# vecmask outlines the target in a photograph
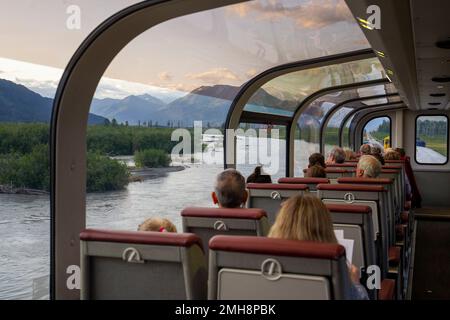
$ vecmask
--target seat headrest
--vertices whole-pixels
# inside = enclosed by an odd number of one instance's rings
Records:
[[[372,211],[371,207],[367,206],[356,205],[336,204],[325,204],[327,208],[330,212],[343,213],[351,213],[364,214],[368,214],[372,212]]]
[[[253,189],[274,190],[300,190],[305,191],[303,190],[308,190],[308,186],[304,184],[279,184],[259,183],[251,183],[247,184],[247,189]]]
[[[331,244],[293,240],[278,239],[263,237],[239,236],[223,236],[219,235],[210,239],[209,244],[209,249],[232,252],[238,252],[273,255],[278,256],[300,257],[326,259],[336,260],[345,255],[345,251],[344,247],[338,244]]]
[[[246,219],[253,219],[258,220],[262,218],[268,216],[264,210],[255,208],[209,208],[191,207],[182,209],[181,216],[188,217],[202,217],[223,218]]]
[[[344,163],[340,164],[327,164],[327,168],[355,168],[357,165],[357,163]]]
[[[333,173],[342,174],[355,172],[356,170],[343,169],[335,168],[331,168],[327,167],[326,169],[325,167],[325,172],[328,173]],[[306,173],[307,173],[307,169],[304,169],[303,172]]]
[[[381,172],[383,174],[398,174],[399,172],[399,170],[386,169],[382,169]]]
[[[278,183],[283,184],[325,184],[330,183],[329,179],[325,178],[309,178],[296,177],[292,178],[280,178],[278,181]]]
[[[383,164],[382,169],[395,170],[401,170],[404,168],[400,165],[401,166],[397,165],[384,165]]]
[[[338,178],[337,181],[340,184],[361,184],[380,185],[385,185],[392,184],[394,180],[387,178],[362,178],[348,177],[344,177],[342,178]]]
[[[80,233],[80,240],[85,241],[104,242],[123,243],[127,243],[151,245],[174,246],[185,247],[189,247],[196,245],[203,249],[201,240],[197,235],[189,233],[152,232],[142,231],[117,231],[93,229],[86,229]]]
[[[374,192],[386,192],[386,189],[381,185],[369,185],[347,184],[321,184],[317,186],[318,191],[319,190],[328,191],[355,191]]]

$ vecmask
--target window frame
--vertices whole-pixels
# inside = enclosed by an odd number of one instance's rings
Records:
[[[376,115],[367,119],[363,124],[360,137],[360,144],[363,145],[364,137],[363,139],[364,134],[364,130],[368,123],[372,121],[373,120],[380,118],[388,118],[389,120],[389,131],[390,143],[390,147],[392,147],[392,120],[391,116],[387,115]]]
[[[417,165],[424,166],[444,166],[448,164],[449,162],[449,148],[450,144],[449,139],[449,116],[445,114],[422,114],[424,113],[420,114],[415,117],[414,132],[414,160]],[[417,157],[417,147],[416,143],[417,135],[417,120],[421,117],[425,117],[423,116],[428,117],[445,117],[447,121],[447,133],[446,138],[447,142],[446,157],[446,161],[443,163],[426,163],[418,162]]]

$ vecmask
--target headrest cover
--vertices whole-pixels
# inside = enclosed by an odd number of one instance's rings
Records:
[[[246,185],[248,189],[253,189],[274,190],[308,190],[308,186],[304,184],[279,184],[259,183],[250,183]]]
[[[337,204],[326,204],[327,209],[332,213],[332,212],[341,213],[351,213],[364,214],[368,214],[372,212],[371,208],[368,206],[355,205]]]
[[[284,184],[325,184],[330,183],[328,178],[309,178],[295,177],[293,178],[280,178],[277,183]]]
[[[181,216],[188,217],[200,217],[223,218],[246,219],[260,219],[267,216],[266,212],[262,209],[250,208],[211,208],[189,207],[191,208],[186,208],[181,212]]]
[[[403,168],[402,166],[394,165],[386,165],[382,166],[382,169],[395,170],[402,170]]]
[[[337,179],[337,182],[341,184],[341,183],[346,184],[361,184],[380,185],[385,185],[392,184],[394,180],[387,178],[361,178],[347,177],[344,177]]]
[[[219,251],[239,252],[261,254],[265,254],[279,256],[304,257],[308,258],[329,259],[336,260],[345,255],[345,251],[344,247],[338,244],[330,244],[315,242],[310,242],[294,240],[290,240],[262,237],[240,236],[223,236],[219,235],[212,238],[209,243],[209,248],[213,250]]]
[[[87,229],[80,233],[80,240],[85,241],[105,242],[122,243],[144,244],[151,245],[180,246],[178,247],[190,247],[197,244],[202,249],[202,243],[200,238],[194,234],[188,233],[153,232],[141,231],[115,231],[109,230]]]
[[[370,185],[348,184],[321,184],[317,186],[318,191],[319,190],[330,191],[354,191],[373,192],[384,192],[387,190],[381,185]]]
[[[357,165],[357,163],[344,163],[340,164],[327,164],[327,168],[355,168]]]

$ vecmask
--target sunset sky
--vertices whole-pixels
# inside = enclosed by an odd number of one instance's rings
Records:
[[[149,86],[188,91],[203,85],[226,84],[240,86],[257,74],[273,66],[288,62],[367,48],[369,44],[355,22],[343,0],[258,0],[216,9],[179,18],[166,22],[144,33],[130,43],[116,58],[105,73],[106,77],[134,83],[143,90]],[[25,83],[39,82],[40,90],[50,92],[56,88],[62,70],[84,38],[99,24],[114,13],[139,1],[124,0],[17,0],[0,2],[0,59],[0,78],[17,78]],[[69,15],[66,11],[70,5],[77,5],[81,10],[81,30],[70,30],[65,26]],[[38,68],[34,64],[52,68]],[[24,64],[16,61],[32,63]]]

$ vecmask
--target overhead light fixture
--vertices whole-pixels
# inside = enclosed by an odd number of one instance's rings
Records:
[[[385,58],[385,53],[381,51],[375,50],[376,54],[380,57],[383,58]]]
[[[438,89],[444,89],[445,87],[441,85],[437,86]]]
[[[357,19],[362,27],[369,30],[374,30],[374,29],[367,20],[365,20],[359,17],[357,17]]]
[[[427,104],[431,106],[437,106],[442,104],[438,102],[431,102]]]
[[[432,97],[443,97],[447,95],[444,93],[433,93],[429,95]]]
[[[433,82],[442,83],[450,82],[450,76],[446,75],[442,76],[434,77],[432,79]]]
[[[450,49],[450,40],[443,40],[445,41],[440,41],[436,42],[436,47],[443,49]]]

